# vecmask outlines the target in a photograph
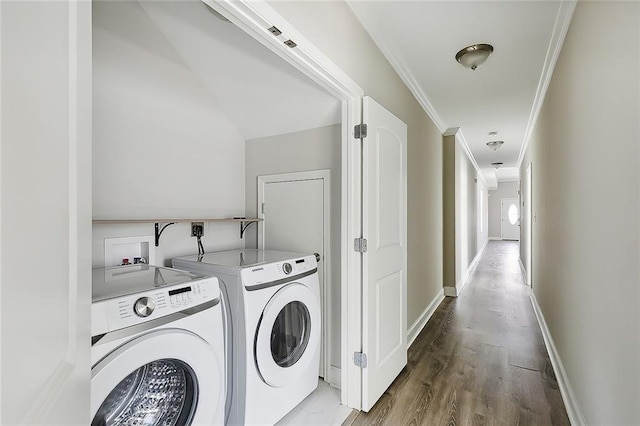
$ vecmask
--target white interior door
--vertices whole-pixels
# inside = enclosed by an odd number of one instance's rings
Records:
[[[258,248],[263,249],[285,251],[307,254],[319,253],[320,257],[318,264],[318,271],[322,304],[322,335],[320,353],[320,377],[327,378],[328,366],[330,318],[329,307],[329,272],[330,198],[330,170],[315,171],[263,176],[258,176],[258,212],[263,221],[259,223]]]
[[[501,200],[501,238],[504,240],[519,240],[520,236],[520,224],[519,220],[520,216],[519,211],[519,198],[506,198]]]
[[[363,141],[363,236],[369,245],[363,256],[363,332],[362,347],[367,359],[367,366],[363,368],[362,407],[364,411],[369,411],[407,363],[406,307],[407,223],[407,174],[406,165],[407,125],[368,97],[363,99],[363,117],[369,133]]]
[[[90,367],[91,216],[91,3],[83,1],[1,2],[0,7],[1,69],[0,224],[1,338],[2,380],[0,424],[89,425]]]

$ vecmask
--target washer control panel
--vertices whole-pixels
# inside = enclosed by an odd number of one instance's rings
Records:
[[[92,303],[92,336],[124,328],[182,311],[220,297],[218,278],[211,277],[185,284],[157,288],[145,292]]]
[[[287,281],[294,280],[299,276],[303,275],[317,268],[317,262],[314,255],[311,255],[303,257],[277,262],[260,265],[254,265],[241,271],[242,280],[246,288],[250,288],[256,286],[263,286],[270,283],[275,285],[281,280]]]

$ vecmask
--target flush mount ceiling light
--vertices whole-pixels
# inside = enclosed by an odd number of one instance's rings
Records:
[[[487,142],[487,146],[495,151],[496,151],[503,145],[504,141],[498,140],[493,141]]]
[[[503,162],[494,162],[490,164],[496,169],[499,169],[503,164]]]
[[[465,67],[474,70],[485,62],[495,48],[489,44],[475,44],[466,47],[459,51],[455,56],[456,60]]]
[[[496,131],[492,131],[487,134],[490,136],[497,136],[498,134],[498,132]]]

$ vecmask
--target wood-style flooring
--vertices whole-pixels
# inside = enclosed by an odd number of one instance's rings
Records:
[[[355,411],[342,425],[570,425],[549,357],[529,299],[529,289],[523,282],[518,262],[518,242],[490,241],[476,269],[459,298],[446,297],[408,351],[408,364],[369,413]]]

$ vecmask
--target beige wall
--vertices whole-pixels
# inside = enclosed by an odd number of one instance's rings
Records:
[[[640,263],[640,172],[639,86],[640,66],[640,4],[636,2],[579,2],[520,173],[525,177],[527,164],[533,162],[533,205],[536,219],[533,225],[533,290],[547,323],[580,410],[588,424],[636,424],[640,423]]]
[[[411,326],[442,290],[442,135],[414,98],[344,2],[318,2],[312,1],[298,2],[274,1],[270,4],[298,30],[363,88],[366,93],[407,124],[408,128],[408,309],[407,326]]]
[[[504,198],[518,198],[519,182],[515,181],[511,182],[499,182],[496,190],[489,190],[489,209],[488,213],[489,217],[489,238],[501,238],[501,200]]]
[[[330,361],[332,366],[340,367],[341,345],[341,310],[340,271],[341,263],[340,236],[341,200],[341,124],[271,137],[247,140],[245,147],[245,176],[246,188],[245,192],[247,217],[257,217],[257,176],[326,169],[330,169],[331,191],[331,273],[330,278],[332,313],[329,326],[332,339]],[[257,240],[256,225],[247,228],[246,241],[246,248],[257,248]]]
[[[448,135],[443,137],[443,252],[443,277],[444,286],[455,287],[456,281],[456,262],[455,264],[456,244],[455,232],[456,226],[455,215],[456,211],[455,170],[455,150],[456,148],[455,135]]]
[[[450,135],[450,129],[443,138],[443,263],[445,291],[447,295],[457,295],[466,281],[472,262],[483,248],[488,240],[488,195],[486,186],[481,179],[466,153],[456,139],[455,133]]]

